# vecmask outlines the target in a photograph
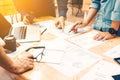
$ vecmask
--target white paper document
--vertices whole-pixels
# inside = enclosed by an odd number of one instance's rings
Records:
[[[46,21],[39,22],[36,24],[38,24],[42,27],[39,29],[43,30],[42,29],[48,28],[47,29],[46,33],[51,33],[58,37],[60,37],[64,38],[74,34],[73,32],[69,32],[73,26],[75,24],[70,22],[65,22],[70,24],[66,26],[65,26],[63,31],[63,29],[59,29],[55,26],[55,22],[52,20],[48,20]],[[82,28],[78,29],[79,34],[80,33],[87,32],[89,29],[89,27],[85,27],[87,28]]]
[[[71,37],[72,38],[68,38],[69,41],[83,48],[89,49],[90,48],[94,47],[103,43],[103,41],[98,41],[93,39],[93,38],[98,32],[94,30],[91,31],[80,35],[79,35]]]
[[[6,55],[8,55],[12,57],[13,57],[19,54],[32,46],[33,46],[34,43],[23,43],[18,47],[17,47],[16,51],[13,52],[9,54]]]
[[[83,70],[96,62],[101,59],[101,57],[95,54],[83,49],[79,47],[68,43],[69,46],[66,46],[66,49],[64,51],[65,53],[62,58],[61,64],[58,65],[54,64],[48,64],[53,67],[59,71],[63,74],[67,76],[73,76],[78,73],[82,71]]]
[[[115,64],[109,63],[111,62],[103,61],[104,60],[101,61],[94,66],[87,74],[80,79],[81,80],[114,80],[112,77],[112,75],[120,74],[120,66],[119,66]]]
[[[64,54],[64,51],[55,49],[46,49],[42,59],[41,62],[44,62],[54,64],[61,64],[61,60]]]
[[[68,33],[71,27],[72,27],[72,23],[64,28],[64,30],[60,29],[59,29],[55,26],[55,22],[52,20],[48,20],[46,21],[38,22],[39,26],[40,24],[40,29],[42,30],[46,28],[47,28],[47,31],[44,33],[50,33],[58,37],[65,37],[70,35],[72,35]]]
[[[115,47],[110,50],[109,50],[105,53],[104,54],[109,57],[113,58],[120,57],[120,45],[119,45]]]

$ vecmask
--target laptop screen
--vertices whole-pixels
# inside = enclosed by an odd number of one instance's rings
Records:
[[[11,24],[6,20],[2,14],[0,14],[0,37],[3,38],[9,34],[9,31],[11,27]]]

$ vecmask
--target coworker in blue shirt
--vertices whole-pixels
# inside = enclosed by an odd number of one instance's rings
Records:
[[[98,13],[97,17],[93,25],[93,28],[100,31],[102,31],[97,34],[98,35],[95,35],[94,39],[97,40],[105,40],[113,38],[116,36],[120,36],[120,27],[119,29],[120,25],[120,0],[92,0],[92,3],[87,16],[85,20],[84,19],[81,25],[80,22],[76,22],[75,27],[74,25],[72,29],[70,29],[74,32],[77,32],[77,29],[83,27],[87,26],[90,22],[95,16]]]

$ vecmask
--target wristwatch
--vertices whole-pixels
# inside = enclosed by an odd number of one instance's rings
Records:
[[[113,28],[109,28],[108,32],[111,34],[116,34],[118,32]]]

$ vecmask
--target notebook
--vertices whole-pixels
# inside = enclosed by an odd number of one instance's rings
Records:
[[[19,42],[29,42],[40,41],[40,29],[39,25],[36,24],[26,25],[19,23],[16,24],[11,27],[11,29],[9,33],[10,35],[14,35],[18,43]]]
[[[39,24],[35,24],[27,25],[22,24],[22,22],[14,24],[13,27],[5,18],[5,17],[0,14],[0,37],[4,38],[5,36],[10,35],[14,35],[16,39],[17,42],[27,42],[40,41],[40,29]],[[17,36],[21,36],[21,34],[25,36],[23,37],[19,37]]]

